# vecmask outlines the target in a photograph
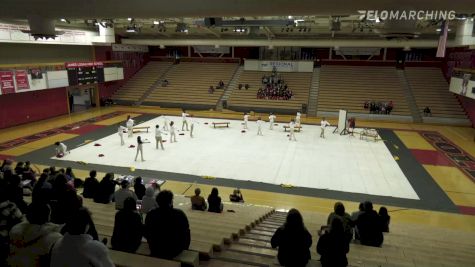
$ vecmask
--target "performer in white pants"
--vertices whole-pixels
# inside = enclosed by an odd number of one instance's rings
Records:
[[[170,124],[169,133],[170,131],[170,143],[177,142],[176,139],[176,131],[174,123],[174,121],[171,121]]]
[[[123,137],[123,132],[126,128],[125,127],[120,125],[118,128],[118,134],[120,137],[121,142],[121,146],[123,146],[125,143]]]
[[[321,131],[320,138],[325,138],[325,128],[328,126],[330,126],[330,123],[328,121],[327,122],[325,118],[322,118],[321,123]]]
[[[301,122],[301,113],[299,112],[297,112],[295,119],[295,124],[296,126],[300,126]]]
[[[258,129],[257,134],[258,135],[263,136],[262,131],[262,126],[263,122],[259,116],[257,121],[256,121]]]
[[[272,113],[271,112],[269,116],[270,128],[268,129],[273,130],[274,122],[276,118],[276,116]]]
[[[128,132],[128,136],[129,138],[133,136],[133,131],[134,121],[130,116],[129,114],[126,124],[126,125]]]
[[[55,143],[56,147],[56,155],[59,156],[63,156],[70,153],[67,149],[67,146],[63,143],[61,142],[57,142]]]
[[[162,150],[164,150],[162,136],[161,129],[160,131],[159,126],[157,123],[155,131],[156,148],[157,150],[159,147],[159,143],[160,145]]]
[[[138,157],[140,151],[140,153],[142,162],[143,161],[145,161],[143,157],[143,143],[145,143],[141,140],[141,136],[137,136],[137,150],[135,158],[135,161],[137,161],[137,157]]]
[[[244,129],[248,129],[248,124],[247,126],[249,118],[249,114],[245,113],[244,114]]]
[[[193,132],[195,123],[196,123],[192,116],[191,115],[189,120],[190,124],[190,137],[193,138]]]
[[[289,124],[289,138],[290,142],[292,140],[297,141],[295,137],[295,128],[296,124],[293,119],[292,119]]]
[[[164,131],[168,131],[169,129],[169,120],[168,118],[164,116],[164,124],[163,129]]]
[[[189,131],[188,127],[188,123],[187,118],[189,115],[184,109],[182,113],[182,118],[183,122],[182,123],[182,130],[183,132],[186,124],[186,131]]]

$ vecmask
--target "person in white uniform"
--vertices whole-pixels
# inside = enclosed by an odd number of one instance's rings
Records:
[[[130,116],[129,114],[126,124],[126,125],[128,132],[128,137],[132,137],[133,135],[133,131],[134,121]]]
[[[187,117],[190,115],[184,110],[183,109],[182,116],[182,130],[183,132],[186,124],[186,131],[189,131],[188,126],[188,122]]]
[[[137,150],[135,158],[135,161],[137,161],[137,157],[138,157],[140,151],[140,153],[142,162],[143,161],[145,161],[143,157],[143,143],[145,143],[141,140],[141,136],[137,136]]]
[[[295,137],[295,128],[296,124],[293,119],[292,119],[289,124],[289,140],[292,141],[292,140],[297,141]]]
[[[262,126],[263,122],[259,116],[257,121],[256,121],[258,129],[257,134],[258,135],[263,136],[262,131]]]
[[[190,137],[193,138],[193,132],[195,123],[196,123],[192,116],[191,115],[189,120],[190,124]]]
[[[249,118],[249,114],[245,113],[244,116],[244,129],[248,129],[248,125],[247,125]]]
[[[295,119],[295,124],[296,126],[300,126],[301,122],[301,113],[299,112],[297,112]]]
[[[328,121],[327,122],[325,118],[322,118],[321,123],[321,131],[320,138],[325,138],[325,128],[328,126],[330,126],[330,123]]]
[[[125,143],[123,137],[124,130],[127,129],[123,126],[121,124],[118,128],[118,134],[120,138],[121,142],[121,146],[123,146]]]
[[[159,143],[160,145],[162,150],[164,150],[162,137],[162,133],[160,129],[159,130],[159,126],[157,123],[155,131],[156,148],[157,150],[159,147]]]
[[[176,131],[174,123],[174,121],[171,121],[170,124],[169,133],[170,131],[170,143],[177,142],[176,139]]]
[[[268,129],[273,130],[274,122],[276,118],[276,116],[272,113],[271,112],[269,116],[270,128]]]
[[[69,154],[69,150],[68,152],[67,147],[64,143],[60,142],[57,142],[55,143],[56,147],[56,155],[65,156],[63,155]]]
[[[168,131],[169,129],[169,120],[168,118],[164,116],[164,124],[163,129],[164,131]]]

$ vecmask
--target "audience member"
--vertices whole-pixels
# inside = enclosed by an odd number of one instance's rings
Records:
[[[348,263],[346,255],[349,251],[349,244],[350,240],[348,239],[344,230],[344,224],[340,217],[334,216],[331,222],[329,231],[321,236],[318,241],[317,246],[317,253],[321,255],[320,260],[322,267],[346,267]]]
[[[5,173],[4,171],[4,179],[6,183],[6,192],[9,200],[15,204],[22,212],[22,213],[26,213],[27,207],[27,205],[23,198],[23,189],[21,185],[21,177],[15,174],[9,175],[10,171],[6,171]]]
[[[382,225],[381,220],[378,214],[373,210],[373,206],[371,202],[367,201],[364,204],[364,212],[358,216],[356,224],[358,228],[358,231],[361,244],[369,246],[381,247],[384,238],[382,232]]]
[[[114,193],[115,205],[115,206],[117,210],[121,210],[123,208],[124,202],[126,199],[130,197],[137,201],[137,197],[135,193],[129,189],[129,183],[128,181],[124,179],[121,183],[121,188]]]
[[[351,215],[351,219],[353,223],[354,226],[355,224],[354,231],[354,236],[355,240],[359,240],[359,237],[358,228],[356,224],[358,218],[360,214],[362,214],[364,211],[364,203],[360,202],[362,203],[359,203],[359,210],[352,213]]]
[[[291,209],[287,216],[285,224],[277,229],[271,239],[271,244],[272,248],[278,248],[278,253],[277,257],[281,266],[291,266],[293,267],[306,266],[310,258],[310,253],[309,249],[312,244],[312,237],[304,225],[303,219],[299,211],[295,209]]]
[[[159,207],[153,210],[148,213],[145,222],[145,236],[148,242],[152,257],[153,256],[168,259],[172,259],[178,255],[184,250],[188,249],[190,244],[190,232],[188,220],[184,212],[178,209],[173,209],[173,192],[166,190],[159,192],[157,199]]]
[[[94,198],[98,190],[99,185],[99,181],[96,179],[97,173],[95,170],[91,170],[89,174],[89,177],[85,179],[84,185],[83,192],[82,194],[84,198]]]
[[[111,244],[113,249],[116,250],[123,251],[131,253],[135,253],[139,246],[140,246],[143,234],[143,228],[142,219],[136,208],[136,200],[131,197],[127,197],[129,198],[125,199],[123,209],[118,211],[115,216],[113,235],[111,239]]]
[[[154,188],[151,186],[147,188],[146,187],[145,195],[142,200],[141,207],[141,212],[146,214],[152,210],[158,207],[158,205],[156,201],[156,196]]]
[[[20,161],[21,162],[17,162],[17,163],[14,170],[15,174],[22,176],[21,175],[23,174],[24,170],[24,163]]]
[[[141,177],[137,177],[134,182],[134,189],[135,195],[136,195],[138,200],[142,200],[142,199],[145,194],[146,189],[144,183],[143,185],[143,181]]]
[[[52,187],[52,185],[48,182],[47,181],[48,177],[47,173],[43,172],[35,185],[32,192],[32,202],[36,202],[41,201],[47,203],[48,203],[50,198]]]
[[[205,200],[201,195],[200,197],[201,192],[200,188],[196,188],[194,192],[195,192],[195,195],[191,197],[191,201],[192,209],[194,210],[198,210],[205,211],[207,208],[207,204]]]
[[[10,241],[11,245],[10,254],[8,260],[9,266],[16,267],[24,267],[49,266],[49,253],[51,248],[60,237],[61,239],[60,226],[49,222],[51,211],[49,206],[46,203],[40,202],[30,204],[26,215],[27,221],[18,224],[13,227],[10,232]]]
[[[382,231],[385,232],[389,232],[390,216],[389,216],[387,208],[383,206],[384,207],[380,207],[378,214],[381,220],[382,226]]]
[[[96,193],[94,197],[94,202],[99,203],[107,204],[111,202],[114,195],[116,183],[113,180],[113,173],[107,173],[104,177],[100,182],[97,189]]]
[[[0,266],[7,266],[5,262],[8,255],[9,247],[9,234],[12,227],[21,222],[23,218],[22,212],[16,207],[15,203],[9,201],[8,198],[4,181],[0,179]]]
[[[218,87],[216,88],[223,89],[225,85],[223,81],[221,79],[218,84]]]
[[[242,202],[243,204],[244,200],[242,194],[240,190],[241,189],[234,189],[233,192],[234,193],[230,195],[230,201],[233,202]]]
[[[59,239],[54,246],[51,253],[51,267],[62,267],[66,266],[71,267],[96,266],[107,267],[113,267],[114,265],[109,257],[107,247],[102,243],[93,239],[90,235],[86,233],[92,221],[91,217],[87,209],[82,208],[74,214],[74,216],[69,219],[65,226],[65,235]]]
[[[58,174],[54,181],[53,186],[51,193],[50,203],[52,211],[51,216],[51,222],[58,224],[64,224],[68,218],[80,208],[82,204],[75,191],[70,185],[68,185],[66,177],[62,174]]]
[[[219,194],[218,189],[214,187],[211,192],[211,193],[208,197],[208,202],[209,208],[208,206],[208,211],[211,212],[221,213],[223,210],[223,205],[219,196]]]
[[[336,218],[340,219],[343,225],[343,227],[345,235],[348,239],[348,241],[351,241],[353,236],[353,223],[349,214],[345,212],[345,208],[343,204],[340,202],[336,202],[334,206],[334,212],[330,213],[327,219],[327,227],[328,225],[331,231],[331,225],[332,221]]]
[[[432,116],[431,109],[427,106],[426,106],[423,111],[425,117],[426,116]]]
[[[13,164],[13,161],[9,159],[5,159],[2,164],[1,168],[0,169],[1,172],[4,172],[8,170],[12,171],[13,170],[11,165]]]
[[[215,90],[213,86],[210,86],[208,90],[208,93],[213,94]]]

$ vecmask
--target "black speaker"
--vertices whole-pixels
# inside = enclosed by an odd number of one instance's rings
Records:
[[[307,113],[307,104],[302,104],[302,113],[305,114]]]
[[[227,109],[227,100],[222,100],[222,107],[225,109]]]

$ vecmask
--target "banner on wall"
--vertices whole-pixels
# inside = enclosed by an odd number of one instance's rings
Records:
[[[274,69],[278,72],[313,72],[313,61],[280,61],[258,60],[249,60],[245,59],[244,70],[259,71],[273,71]]]
[[[6,94],[15,93],[14,75],[13,71],[0,71],[0,88],[1,94]]]
[[[16,70],[15,73],[15,78],[17,91],[27,90],[31,89],[30,88],[28,77],[28,72],[25,70]]]
[[[466,69],[468,70],[454,70],[450,81],[450,91],[456,94],[462,95],[470,98],[475,99],[475,70],[470,70]]]

